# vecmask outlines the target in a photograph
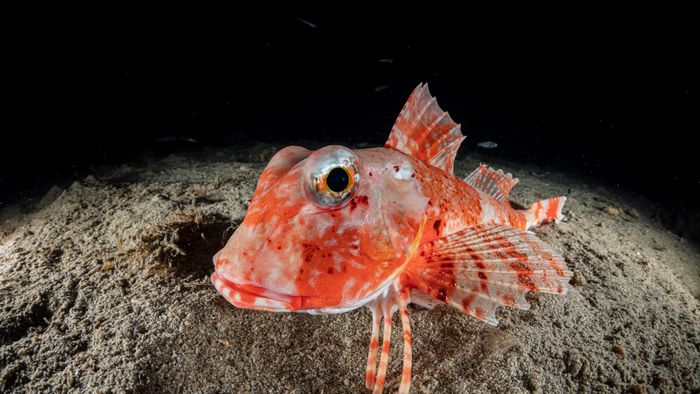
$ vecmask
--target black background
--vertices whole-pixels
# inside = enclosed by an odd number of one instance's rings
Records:
[[[691,70],[698,70],[690,60],[696,49],[689,26],[676,20],[627,22],[484,24],[475,15],[432,18],[340,18],[298,16],[232,19],[227,23],[201,27],[186,23],[137,31],[127,23],[101,27],[99,21],[87,25],[61,23],[48,26],[24,25],[14,30],[4,51],[6,112],[3,119],[0,201],[6,203],[42,193],[51,186],[86,174],[91,166],[124,162],[148,150],[164,154],[213,146],[261,141],[278,144],[302,141],[382,144],[407,97],[418,82],[428,82],[432,93],[468,135],[460,154],[469,154],[480,141],[491,140],[500,145],[487,154],[590,175],[614,186],[637,191],[678,210],[696,211],[700,187],[694,134],[698,130],[696,116],[691,117]],[[168,136],[193,138],[198,142],[158,142]]]

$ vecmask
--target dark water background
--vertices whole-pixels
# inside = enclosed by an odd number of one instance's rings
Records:
[[[11,32],[4,51],[6,112],[2,120],[0,199],[5,204],[41,194],[51,186],[88,173],[92,166],[125,162],[147,151],[163,154],[191,151],[202,147],[263,142],[278,144],[300,141],[383,144],[402,105],[418,82],[428,82],[441,107],[449,112],[468,135],[460,154],[470,154],[482,140],[498,142],[498,147],[481,153],[593,176],[615,187],[634,190],[669,207],[682,221],[697,216],[700,187],[696,151],[697,109],[691,118],[691,77],[694,29],[680,20],[612,21],[575,24],[549,22],[484,24],[475,16],[392,18],[347,19],[300,15],[287,17],[233,18],[228,23],[202,27],[186,23],[139,29],[125,22],[103,27],[100,21],[84,24],[29,24]]]

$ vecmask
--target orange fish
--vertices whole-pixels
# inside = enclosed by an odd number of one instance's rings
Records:
[[[496,325],[495,311],[499,305],[528,309],[525,292],[565,293],[571,274],[562,257],[526,229],[561,218],[565,196],[535,202],[528,210],[512,209],[507,195],[518,179],[482,165],[461,181],[453,175],[454,158],[463,139],[460,126],[441,110],[424,83],[416,88],[401,111],[384,148],[353,150],[340,146],[328,146],[315,151],[292,145],[275,154],[261,175],[246,216],[224,248],[214,256],[215,271],[211,279],[218,292],[236,307],[272,311],[294,311],[314,314],[346,312],[366,305],[373,315],[365,384],[376,393],[383,392],[388,362],[393,315],[398,310],[403,330],[403,366],[399,393],[409,392],[412,360],[412,339],[407,304],[412,303],[427,307],[445,303],[490,324]],[[377,369],[380,324],[383,317],[381,355]]]

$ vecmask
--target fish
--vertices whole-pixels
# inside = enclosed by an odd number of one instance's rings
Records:
[[[403,334],[403,364],[398,392],[409,393],[412,370],[412,335],[408,304],[429,308],[444,304],[491,325],[499,324],[495,314],[499,305],[527,310],[530,306],[524,295],[529,292],[565,294],[572,274],[562,256],[528,230],[532,227],[563,219],[564,195],[535,202],[528,209],[514,209],[509,202],[509,192],[518,182],[518,178],[482,164],[462,180],[454,175],[454,161],[461,142],[466,138],[447,112],[441,110],[425,83],[417,86],[402,109],[384,146],[354,150],[336,144],[312,151],[300,146],[288,146],[275,154],[261,174],[244,219],[221,250],[213,256],[215,270],[210,279],[218,292],[235,307],[264,311],[321,314],[344,313],[364,306],[370,310],[372,319],[364,386],[380,394],[386,384],[392,326],[397,311]]]
[[[486,149],[493,149],[498,147],[498,145],[496,142],[492,141],[482,141],[484,142],[479,142],[477,145],[478,147]]]

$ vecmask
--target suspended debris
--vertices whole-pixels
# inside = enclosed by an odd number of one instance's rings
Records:
[[[479,142],[477,145],[478,147],[486,149],[493,149],[498,147],[498,145],[496,142],[492,141],[482,141],[484,142]]]

